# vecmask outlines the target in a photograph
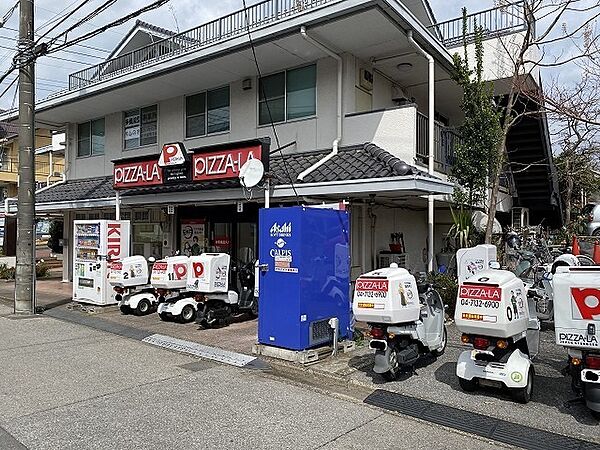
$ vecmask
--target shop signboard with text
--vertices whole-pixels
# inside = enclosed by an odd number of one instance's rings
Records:
[[[142,157],[114,160],[113,181],[113,188],[118,189],[134,188],[194,182],[199,183],[208,182],[214,180],[238,180],[240,168],[250,159],[260,159],[268,171],[270,139],[264,138],[193,149],[188,152],[182,142],[164,144],[159,155],[147,155]]]

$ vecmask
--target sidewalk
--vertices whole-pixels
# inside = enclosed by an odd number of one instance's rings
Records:
[[[45,278],[36,280],[36,307],[44,309],[69,302],[72,300],[72,282],[63,283],[59,276],[54,276],[51,278]],[[14,301],[15,280],[0,280],[0,298],[12,302]]]

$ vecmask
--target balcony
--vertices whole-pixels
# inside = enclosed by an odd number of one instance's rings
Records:
[[[434,144],[435,148],[434,159],[434,169],[440,173],[449,174],[455,159],[455,146],[460,143],[460,138],[457,132],[452,128],[444,126],[438,122],[434,123]],[[428,117],[417,111],[416,140],[416,160],[422,164],[427,165],[429,154],[428,125],[429,120]]]
[[[69,75],[69,84],[68,91],[76,90],[105,80],[110,79],[169,58],[210,46],[220,41],[232,38],[246,33],[250,30],[278,22],[338,0],[267,0],[251,6],[246,10],[241,10],[141,48],[129,53],[119,56]],[[56,96],[64,94],[63,90],[52,95]]]
[[[381,147],[410,164],[419,164],[427,166],[429,153],[428,144],[428,117],[417,111],[416,105],[411,104],[400,107],[376,111],[348,114],[344,121],[344,134],[343,139],[344,145],[362,144],[366,142],[371,142]],[[461,140],[454,128],[446,127],[436,122],[434,139],[435,145],[434,162],[434,170],[440,173],[448,174],[454,161],[455,147]]]
[[[509,35],[526,30],[526,23],[524,15],[524,1],[519,1],[467,15],[466,39],[467,43],[473,43],[477,27],[483,27],[483,40],[491,39]],[[463,18],[461,17],[438,23],[429,27],[430,32],[437,36],[447,48],[453,48],[461,45],[463,41]]]
[[[61,177],[61,174],[65,171],[64,163],[53,163],[52,173],[50,173],[50,163],[47,161],[36,161],[35,170],[36,177],[46,177],[50,175],[54,177]],[[19,164],[17,158],[4,158],[0,163],[0,176],[3,174],[14,174],[16,182],[16,176],[19,172]],[[8,181],[7,179],[2,181]]]

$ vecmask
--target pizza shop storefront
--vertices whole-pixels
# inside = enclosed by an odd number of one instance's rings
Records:
[[[233,259],[243,262],[253,261],[257,257],[258,213],[259,205],[253,197],[258,195],[242,188],[238,179],[240,169],[248,159],[260,159],[267,170],[269,159],[269,140],[261,139],[195,149],[187,152],[182,144],[166,144],[160,155],[114,160],[113,187],[118,193],[121,219],[130,219],[132,227],[132,253],[159,258],[174,254],[195,255],[208,251],[229,253]],[[158,221],[153,223],[139,222],[136,212],[145,210]],[[262,192],[257,199],[262,201]]]

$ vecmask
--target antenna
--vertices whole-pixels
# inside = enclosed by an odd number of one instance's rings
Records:
[[[262,179],[265,171],[264,166],[261,160],[252,158],[247,161],[240,169],[239,174],[240,183],[247,189],[249,189],[257,185]]]
[[[178,22],[174,9],[173,5],[171,3],[168,8],[171,13],[172,16],[175,23],[176,29],[177,29],[177,33],[180,33],[180,29],[178,23]]]

